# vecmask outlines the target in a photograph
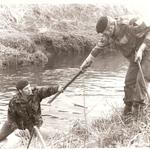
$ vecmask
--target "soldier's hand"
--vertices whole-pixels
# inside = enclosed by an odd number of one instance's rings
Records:
[[[89,67],[90,67],[95,58],[96,57],[93,57],[90,53],[89,55],[85,60],[80,67],[81,70],[84,71]]]
[[[93,61],[89,61],[85,60],[80,67],[80,68],[83,72],[86,71],[87,68],[91,66],[92,62]]]
[[[140,61],[141,63],[142,58],[142,54],[143,52],[139,50],[139,51],[136,52],[135,57],[135,61],[134,59],[135,62]]]
[[[63,87],[61,86],[58,87],[58,92],[64,93],[63,92]]]
[[[143,51],[145,50],[146,46],[146,44],[144,43],[142,43],[138,50],[135,54],[135,62],[140,61],[141,63]]]

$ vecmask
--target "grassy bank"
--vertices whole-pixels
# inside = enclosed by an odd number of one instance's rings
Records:
[[[91,51],[98,39],[95,29],[95,25],[99,17],[103,15],[109,15],[115,17],[119,16],[124,15],[134,14],[135,12],[124,7],[120,5],[105,5],[97,6],[89,4],[68,4],[64,5],[32,4],[22,4],[18,5],[0,5],[0,57],[2,58],[0,61],[0,68],[12,68],[15,66],[22,66],[39,65],[43,66],[48,63],[50,63],[55,59],[62,57],[75,57],[79,56],[83,57]]]
[[[121,110],[116,111],[119,108],[115,109],[113,114],[107,118],[101,118],[94,120],[90,121],[89,123],[86,121],[76,120],[73,125],[71,130],[68,133],[64,134],[57,135],[50,140],[48,145],[52,148],[112,148],[131,147],[149,147],[150,145],[150,140],[149,117],[149,113],[144,113],[146,114],[141,117],[140,116],[138,122],[134,121],[133,115],[127,118],[123,117],[122,114]]]
[[[139,117],[138,121],[135,121],[133,116],[132,115],[127,117],[122,116],[122,109],[120,108],[111,108],[115,110],[114,111],[109,117],[93,119],[94,120],[86,120],[88,119],[82,120],[78,119],[73,121],[72,125],[68,131],[64,132],[63,130],[56,133],[52,136],[52,134],[50,134],[48,138],[45,139],[46,146],[49,148],[123,148],[142,147],[142,148],[150,146],[150,129],[149,127],[150,123],[148,110],[145,111],[142,117]],[[19,132],[19,135],[21,139],[20,146],[21,147],[25,148],[27,146],[29,139],[29,135],[25,132]],[[33,139],[31,144],[30,147],[33,148],[37,148],[41,147],[40,140],[36,139],[37,140]]]

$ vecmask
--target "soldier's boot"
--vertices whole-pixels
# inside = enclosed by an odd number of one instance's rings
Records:
[[[134,104],[133,107],[133,119],[136,123],[137,122],[139,115],[139,104]]]
[[[126,103],[123,111],[123,116],[122,117],[124,118],[122,118],[125,124],[127,124],[131,123],[132,119],[132,103],[128,103],[127,105]]]
[[[124,110],[123,113],[124,116],[129,115],[132,113],[132,103],[128,103],[130,104],[125,104]]]
[[[135,122],[140,121],[142,121],[143,117],[144,117],[143,114],[144,113],[143,110],[144,107],[140,104],[135,103],[134,105],[133,103],[133,119]]]

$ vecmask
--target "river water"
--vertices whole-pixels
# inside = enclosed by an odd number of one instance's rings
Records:
[[[52,97],[47,98],[42,101],[42,113],[44,122],[43,126],[49,128],[53,130],[68,130],[76,119],[85,119],[89,120],[100,117],[105,117],[109,115],[116,110],[116,108],[123,108],[123,102],[122,100],[124,95],[123,91],[124,85],[124,80],[128,64],[128,62],[119,54],[108,56],[98,57],[95,62],[85,73],[81,75],[60,95],[50,104],[46,104]],[[80,62],[73,63],[69,63],[69,61],[64,61],[64,62],[52,68],[47,66],[46,68],[42,68],[36,67],[32,68],[10,69],[0,71],[0,122],[3,123],[7,117],[7,113],[8,103],[11,98],[15,93],[15,86],[16,81],[22,78],[28,79],[31,83],[32,86],[43,86],[55,84],[59,84],[63,87],[79,70]],[[82,106],[86,106],[85,110]]]

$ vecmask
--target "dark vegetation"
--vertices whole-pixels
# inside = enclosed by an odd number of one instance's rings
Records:
[[[42,4],[43,5],[34,4],[26,5],[21,4],[19,5],[10,5],[8,6],[4,5],[0,5],[0,58],[1,56],[0,64],[1,68],[10,68],[18,66],[39,65],[43,66],[47,64],[51,63],[58,58],[60,62],[67,57],[79,57],[83,58],[89,53],[94,46],[98,38],[95,29],[95,25],[98,18],[102,15],[108,15],[112,16],[127,15],[135,13],[122,6],[108,5],[104,5],[99,7],[94,5],[88,4],[83,5],[79,4],[58,5],[54,5]],[[106,52],[110,50],[109,48]]]

